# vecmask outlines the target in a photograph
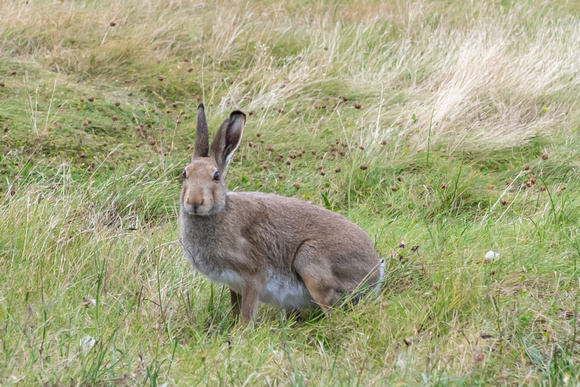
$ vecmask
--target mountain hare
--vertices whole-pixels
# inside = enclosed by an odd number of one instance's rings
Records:
[[[233,111],[220,127],[210,147],[208,140],[208,128],[203,103],[198,108],[196,136],[193,157],[182,173],[183,185],[180,196],[180,234],[185,256],[195,269],[214,282],[227,285],[230,289],[233,314],[237,317],[241,311],[243,321],[250,321],[255,318],[258,301],[276,305],[288,310],[320,306],[327,314],[342,296],[360,289],[378,288],[383,274],[383,268],[365,231],[341,215],[297,199],[256,192],[228,192],[224,180],[227,164],[241,142],[246,115],[239,111]]]

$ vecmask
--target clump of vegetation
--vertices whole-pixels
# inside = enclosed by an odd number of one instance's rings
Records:
[[[563,0],[545,5],[520,1],[467,3],[360,1],[313,5],[305,2],[192,3],[185,1],[62,2],[34,1],[0,3],[0,310],[0,383],[58,384],[354,384],[425,383],[514,384],[519,383],[578,384],[578,303],[580,244],[580,148],[579,5]],[[345,215],[366,229],[387,266],[382,293],[328,319],[314,313],[287,317],[274,307],[262,306],[260,324],[247,330],[230,319],[228,292],[193,273],[182,257],[177,225],[179,174],[191,156],[194,139],[195,108],[203,101],[212,128],[216,128],[229,110],[242,109],[248,117],[244,138],[225,178],[231,190],[263,191],[301,198]]]

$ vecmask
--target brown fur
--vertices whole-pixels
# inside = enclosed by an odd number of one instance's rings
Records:
[[[272,303],[287,309],[294,309],[318,305],[328,312],[343,295],[352,292],[362,285],[374,285],[380,281],[381,273],[379,260],[365,231],[341,215],[297,199],[256,192],[227,192],[222,178],[229,158],[239,145],[245,121],[243,113],[234,111],[220,128],[212,144],[210,157],[196,156],[185,169],[185,176],[180,198],[180,222],[181,240],[185,255],[194,268],[215,282],[229,285],[234,316],[240,313],[240,303],[243,321],[254,319],[259,300]],[[213,180],[216,172],[220,174],[219,180]]]

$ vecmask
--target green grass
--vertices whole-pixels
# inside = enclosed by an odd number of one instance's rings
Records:
[[[385,1],[289,2],[90,1],[8,1],[0,4],[0,338],[0,385],[101,385],[243,385],[453,385],[522,384],[573,385],[579,383],[580,161],[579,47],[580,9],[575,2],[488,1],[476,2]],[[229,189],[268,192],[300,198],[343,214],[367,230],[387,268],[382,294],[327,318],[312,310],[299,321],[266,304],[259,307],[260,323],[247,328],[232,321],[227,290],[194,273],[182,257],[177,221],[181,169],[191,156],[196,107],[204,101],[213,133],[231,110],[240,108],[249,115],[243,141],[228,170]],[[499,259],[484,258],[489,249],[499,253]]]

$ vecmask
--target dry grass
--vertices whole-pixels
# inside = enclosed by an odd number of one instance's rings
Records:
[[[580,28],[577,17],[563,13],[564,5],[532,7],[524,1],[503,7],[484,2],[454,5],[451,9],[435,2],[387,3],[381,4],[363,2],[309,7],[305,18],[304,9],[281,2],[229,2],[228,6],[190,1],[101,2],[97,9],[89,3],[77,2],[27,4],[12,1],[3,5],[0,33],[3,37],[2,54],[46,63],[52,68],[69,73],[89,74],[113,79],[126,78],[137,83],[140,75],[127,76],[123,70],[139,73],[150,66],[179,85],[190,65],[180,61],[181,57],[191,57],[196,78],[190,84],[212,89],[228,87],[218,101],[212,94],[208,99],[224,111],[238,105],[245,108],[290,111],[306,101],[349,94],[364,104],[365,113],[355,124],[369,128],[377,123],[391,129],[374,136],[410,136],[420,149],[426,148],[429,128],[432,143],[445,143],[452,150],[467,146],[514,146],[537,136],[566,128],[575,123],[580,79],[576,75],[580,66]],[[182,92],[191,93],[189,86]]]
[[[574,1],[525,2],[340,1],[336,2],[240,1],[13,1],[0,2],[0,127],[0,212],[0,384],[91,384],[382,385],[403,382],[411,384],[573,384],[578,382],[578,282],[580,251],[579,170],[580,8]],[[261,323],[247,330],[230,320],[227,293],[192,272],[181,257],[176,220],[179,170],[190,157],[195,106],[204,101],[213,130],[233,107],[248,112],[246,138],[227,175],[230,189],[266,191],[309,200],[347,215],[367,230],[388,267],[383,294],[326,319],[310,312],[302,322],[284,318],[274,307],[260,307]],[[488,249],[501,253],[497,260],[483,258]]]

